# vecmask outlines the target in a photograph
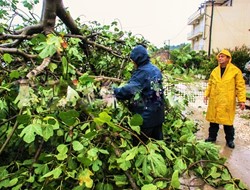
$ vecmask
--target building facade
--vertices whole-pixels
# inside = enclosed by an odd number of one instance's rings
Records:
[[[240,47],[244,45],[250,48],[250,0],[206,0],[200,6],[196,12],[188,18],[188,24],[192,27],[191,31],[188,35],[188,40],[191,40],[192,50],[203,50],[207,51],[209,55],[214,50],[220,50],[224,48],[233,49],[231,48]]]

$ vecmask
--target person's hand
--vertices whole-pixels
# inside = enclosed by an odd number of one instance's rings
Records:
[[[203,101],[205,104],[206,105],[207,105],[208,97],[205,96],[203,100]]]
[[[245,103],[244,102],[240,102],[239,105],[241,110],[244,110],[245,108]]]
[[[103,100],[107,107],[114,107],[115,109],[116,105],[116,100],[115,96],[112,95],[112,94],[108,94],[104,96],[103,99]]]
[[[106,106],[111,107],[116,107],[116,99],[114,95],[113,94],[113,90],[109,88],[111,87],[108,86],[102,86],[100,92],[100,96],[101,94],[102,99]]]

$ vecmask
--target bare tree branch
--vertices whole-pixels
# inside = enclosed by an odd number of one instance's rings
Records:
[[[29,39],[33,38],[36,34],[32,35],[28,35],[18,34],[1,34],[0,36],[0,40],[15,39]]]
[[[30,79],[34,78],[36,76],[40,73],[49,65],[50,61],[50,57],[48,57],[44,59],[42,63],[42,64],[35,68],[26,75],[27,78]]]
[[[16,34],[20,34],[20,36],[31,35],[33,34],[42,32],[43,28],[43,25],[39,24],[37,25],[29,26],[15,32]],[[11,43],[0,44],[0,47],[15,47],[19,45],[24,39],[25,38],[21,38],[19,39],[18,37],[18,39],[14,41]]]
[[[34,55],[28,54],[16,48],[1,48],[0,46],[0,53],[8,53],[17,54],[22,56],[26,58],[36,58],[37,56],[38,55]]]

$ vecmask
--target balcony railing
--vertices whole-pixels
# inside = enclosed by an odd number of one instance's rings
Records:
[[[188,18],[188,25],[192,25],[196,23],[196,21],[201,19],[205,13],[205,9],[203,8],[202,8],[198,10],[194,13]]]
[[[204,24],[200,24],[199,26],[195,28],[192,32],[188,33],[187,39],[190,40],[191,40],[196,37],[201,36],[203,35],[204,29]]]

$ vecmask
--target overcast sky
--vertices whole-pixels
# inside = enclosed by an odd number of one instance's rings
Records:
[[[200,4],[204,2],[204,0],[64,0],[65,7],[67,7],[74,19],[80,16],[82,21],[97,21],[102,24],[111,24],[112,21],[119,20],[122,30],[126,31],[130,31],[134,34],[141,34],[149,41],[159,47],[163,46],[164,42],[171,45],[176,45],[187,42],[187,34],[191,31],[191,27],[187,25],[188,18],[195,12],[197,11]]]

